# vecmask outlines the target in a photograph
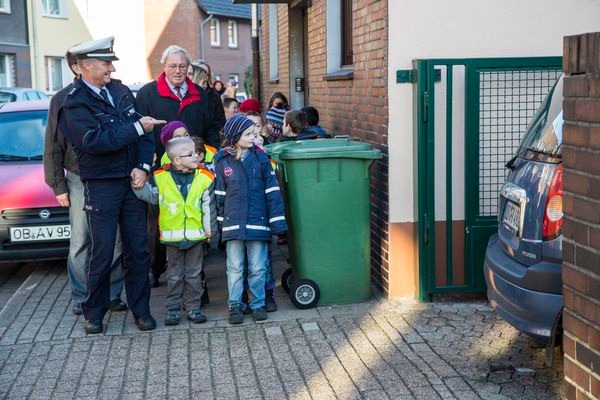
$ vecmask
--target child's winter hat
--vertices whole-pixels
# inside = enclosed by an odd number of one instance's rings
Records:
[[[270,123],[272,128],[272,136],[280,136],[282,133],[282,128],[284,121],[284,116],[287,110],[274,107],[271,107],[265,116],[266,121]]]
[[[240,113],[238,113],[229,118],[226,122],[224,128],[224,136],[229,144],[233,145],[238,142],[239,139],[244,130],[255,125],[255,123],[244,115]]]
[[[252,98],[248,98],[241,103],[239,107],[239,111],[243,113],[248,113],[249,111],[253,111],[259,114],[261,113],[261,108],[260,104],[257,99]]]
[[[175,120],[168,123],[161,129],[160,138],[162,144],[165,145],[169,140],[173,138],[173,134],[175,130],[181,127],[182,127],[189,131],[187,127],[183,122],[176,120]]]

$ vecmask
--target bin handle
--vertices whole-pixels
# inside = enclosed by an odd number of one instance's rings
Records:
[[[360,137],[357,137],[348,135],[334,135],[333,138],[336,139],[347,139],[350,141],[364,142],[362,141],[364,140]]]

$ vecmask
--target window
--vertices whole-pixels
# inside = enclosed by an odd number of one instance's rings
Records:
[[[341,65],[345,66],[353,64],[352,36],[353,32],[352,25],[352,0],[341,0]]]
[[[272,80],[276,80],[279,78],[278,47],[278,4],[268,4],[268,14],[269,36],[269,78]]]
[[[233,74],[229,74],[229,79],[228,86],[233,86],[231,87],[239,88],[239,74],[237,74],[231,73]]]
[[[237,22],[233,20],[229,20],[228,23],[228,46],[231,48],[237,48],[238,44],[237,37]]]
[[[210,22],[210,42],[211,46],[220,46],[220,24],[219,19],[215,18],[213,18]]]
[[[65,0],[42,0],[42,13],[44,16],[55,17],[66,17],[66,7]]]
[[[327,74],[332,75],[346,73],[350,70],[353,63],[352,44],[352,0],[327,0]]]
[[[10,2],[10,0],[0,0],[0,13],[11,13]]]
[[[59,57],[45,57],[46,84],[46,91],[51,93],[55,92],[63,87],[63,58]]]
[[[6,86],[8,87],[15,86],[14,65],[15,56],[10,54],[0,54],[0,86]]]

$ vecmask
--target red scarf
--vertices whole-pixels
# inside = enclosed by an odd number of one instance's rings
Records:
[[[187,92],[185,97],[180,100],[172,91],[166,80],[165,73],[163,72],[158,76],[157,81],[157,88],[158,94],[162,97],[166,97],[171,98],[175,100],[180,101],[180,107],[178,113],[181,113],[184,108],[189,105],[195,102],[199,102],[201,98],[198,90],[196,86],[190,79],[186,77],[187,88]]]

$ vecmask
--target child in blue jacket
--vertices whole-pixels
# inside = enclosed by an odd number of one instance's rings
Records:
[[[287,231],[287,225],[284,214],[284,207],[280,190],[268,156],[254,145],[256,134],[255,123],[242,114],[236,114],[227,120],[224,128],[225,146],[215,156],[217,219],[221,228],[222,241],[226,241],[229,320],[229,324],[241,324],[243,320],[243,312],[244,306],[242,302],[244,262],[246,253],[248,261],[248,284],[252,297],[250,305],[255,321],[268,319],[265,307],[265,270],[267,261],[268,245],[273,235]]]

